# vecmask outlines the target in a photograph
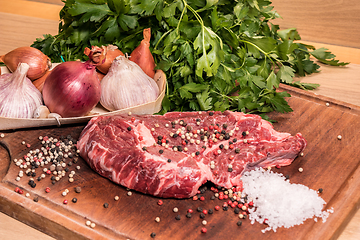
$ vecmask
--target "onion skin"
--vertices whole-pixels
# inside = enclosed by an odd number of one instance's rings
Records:
[[[50,71],[46,71],[46,73],[41,77],[37,79],[32,82],[35,87],[41,92],[42,92],[43,86],[45,81],[47,77],[50,73],[52,71],[48,70]]]
[[[103,64],[96,66],[97,70],[104,74],[107,74],[114,59],[119,56],[124,56],[124,53],[123,53],[117,48],[118,47],[113,45],[110,45],[106,46],[106,48],[107,50],[105,62]]]
[[[139,65],[142,70],[149,76],[154,79],[155,71],[155,62],[150,50],[149,46],[150,48],[151,29],[149,28],[143,30],[143,34],[144,38],[141,42],[138,47],[134,49],[130,55],[129,59]]]
[[[77,61],[64,62],[55,67],[48,76],[45,81],[43,88],[43,97],[45,105],[48,107],[51,113],[56,113],[60,115],[64,118],[69,117],[79,117],[88,114],[96,105],[99,101],[101,96],[101,86],[95,70],[96,65],[92,65],[90,60],[84,63]]]
[[[102,81],[102,80],[106,75],[100,72],[101,71],[96,71],[98,77],[100,82]]]
[[[0,61],[4,62],[11,72],[14,72],[20,63],[27,63],[30,67],[26,77],[33,81],[41,77],[51,68],[51,60],[43,53],[39,50],[35,48],[31,47],[20,47],[15,49],[0,57]]]

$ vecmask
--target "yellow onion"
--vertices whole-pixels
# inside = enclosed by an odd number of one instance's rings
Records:
[[[109,45],[105,47],[106,49],[106,58],[104,63],[96,67],[98,71],[99,71],[104,74],[107,74],[112,63],[115,58],[121,55],[122,56],[124,56],[124,54],[119,50],[117,46],[113,45]],[[85,53],[86,55],[86,52]]]
[[[31,47],[20,47],[11,51],[4,55],[0,56],[0,61],[4,63],[8,67],[11,72],[14,72],[20,63],[26,63],[29,65],[29,69],[27,73],[27,77],[32,81],[41,77],[51,68],[51,60],[43,53],[39,50],[35,48]]]

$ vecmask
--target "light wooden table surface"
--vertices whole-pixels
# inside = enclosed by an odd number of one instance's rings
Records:
[[[45,34],[56,34],[58,29],[59,12],[63,5],[62,0],[38,0],[34,1],[18,0],[0,0],[0,56],[18,47],[25,46],[30,46],[35,40]],[[328,45],[323,43],[307,42],[317,47],[325,47],[331,50],[342,61],[351,62],[351,64],[345,67],[338,67],[322,66],[320,73],[314,74],[300,80],[307,82],[318,83],[321,85],[315,92],[319,94],[349,103],[360,106],[360,49],[332,45]],[[54,239],[0,212],[0,239],[5,240],[15,239],[38,240]],[[355,240],[360,239],[360,211],[357,211],[338,240]],[[280,1],[273,1],[276,3]]]

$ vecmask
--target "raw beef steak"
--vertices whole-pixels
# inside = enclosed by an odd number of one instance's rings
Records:
[[[235,186],[241,186],[240,178],[243,172],[257,167],[280,166],[289,165],[306,146],[306,141],[299,132],[294,137],[287,133],[280,133],[275,131],[270,123],[255,115],[227,111],[223,112],[174,112],[163,115],[131,116],[104,116],[92,118],[83,131],[77,144],[80,154],[96,172],[114,182],[143,193],[166,198],[186,198],[196,195],[198,188],[207,181],[228,188]]]

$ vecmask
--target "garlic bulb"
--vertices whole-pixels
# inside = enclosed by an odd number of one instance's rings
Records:
[[[38,106],[42,105],[42,96],[40,92],[32,83],[30,79],[26,77],[26,75],[29,69],[29,65],[26,63],[20,63],[17,68],[13,73],[4,74],[0,76],[0,117],[19,118],[32,118],[35,110]]]
[[[100,102],[102,106],[110,111],[118,110],[132,107],[148,103],[156,100],[159,94],[159,89],[155,81],[150,77],[135,63],[124,56],[118,56],[113,62],[108,72],[102,80],[101,83],[101,97]]]

